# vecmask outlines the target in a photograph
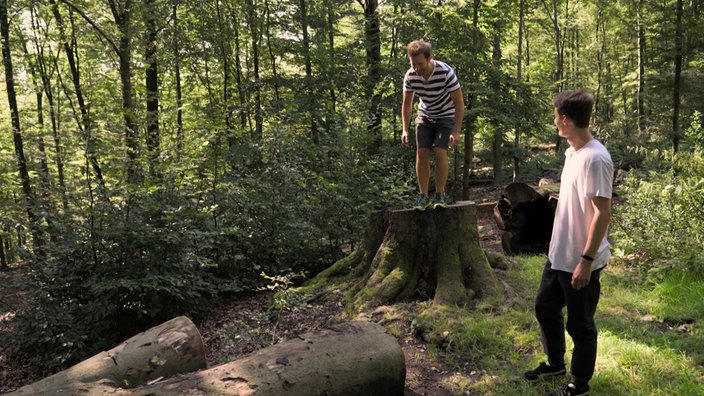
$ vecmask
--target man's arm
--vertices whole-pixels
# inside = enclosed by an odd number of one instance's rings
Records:
[[[403,91],[402,109],[401,113],[402,119],[402,126],[403,130],[401,138],[401,143],[406,147],[410,146],[408,141],[409,137],[408,128],[410,123],[412,112],[412,106],[414,95],[413,91]]]
[[[582,254],[592,257],[596,256],[601,242],[606,236],[611,217],[611,198],[594,196],[590,199],[595,212],[595,214],[589,229],[587,242]],[[576,289],[580,289],[586,286],[589,282],[591,275],[591,261],[582,258],[575,269],[572,279],[572,286]]]
[[[460,88],[450,93],[450,99],[454,102],[455,108],[455,123],[454,128],[452,134],[450,138],[452,146],[454,147],[458,145],[460,141],[460,133],[464,115],[464,102],[462,92]]]

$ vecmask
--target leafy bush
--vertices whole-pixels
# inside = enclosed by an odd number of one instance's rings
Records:
[[[704,274],[701,257],[704,252],[704,181],[704,157],[696,154],[682,154],[669,159],[669,169],[663,171],[651,170],[646,173],[641,170],[635,170],[628,173],[623,181],[622,190],[625,201],[614,208],[612,235],[616,243],[616,247],[626,254],[640,259],[636,260],[639,267],[651,273],[664,275],[672,270]],[[660,153],[650,153],[646,163],[651,165],[651,169],[658,169],[669,158]]]
[[[141,205],[128,206],[118,209],[105,204],[95,205],[92,218],[74,223],[74,232],[52,247],[50,253],[45,260],[35,260],[31,265],[32,275],[24,280],[22,287],[32,302],[19,310],[12,322],[14,332],[2,341],[7,353],[31,357],[33,367],[47,370],[73,363],[115,345],[141,331],[179,315],[196,315],[208,307],[208,303],[223,290],[236,291],[243,287],[244,281],[238,284],[226,279],[219,279],[214,276],[209,260],[197,255],[197,247],[202,236],[193,220],[170,216],[171,207],[162,203],[169,200],[154,196],[144,196],[137,200]]]

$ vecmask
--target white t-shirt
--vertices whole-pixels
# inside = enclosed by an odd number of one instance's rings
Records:
[[[596,213],[590,199],[595,196],[611,198],[613,186],[613,162],[607,150],[599,141],[592,139],[584,146],[578,150],[571,147],[565,151],[565,162],[561,178],[559,195],[548,256],[553,269],[573,273],[575,268],[579,261],[587,242],[589,228]],[[592,271],[603,268],[607,263],[611,255],[608,240],[604,237],[592,264]]]

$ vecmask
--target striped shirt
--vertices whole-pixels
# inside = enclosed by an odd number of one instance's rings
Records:
[[[450,93],[460,89],[460,84],[454,71],[450,66],[443,62],[434,60],[435,66],[432,74],[428,80],[419,75],[411,68],[405,73],[403,91],[412,92],[418,96],[420,101],[418,109],[418,116],[432,119],[437,118],[453,118],[455,113],[455,106],[450,97]]]

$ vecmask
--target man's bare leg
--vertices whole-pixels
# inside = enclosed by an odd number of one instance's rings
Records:
[[[449,165],[447,150],[439,148],[435,148],[435,189],[436,193],[444,194],[447,180],[448,179]]]
[[[428,195],[429,188],[430,174],[430,152],[431,152],[429,148],[420,148],[417,150],[416,163],[416,171],[419,189],[421,194]]]

